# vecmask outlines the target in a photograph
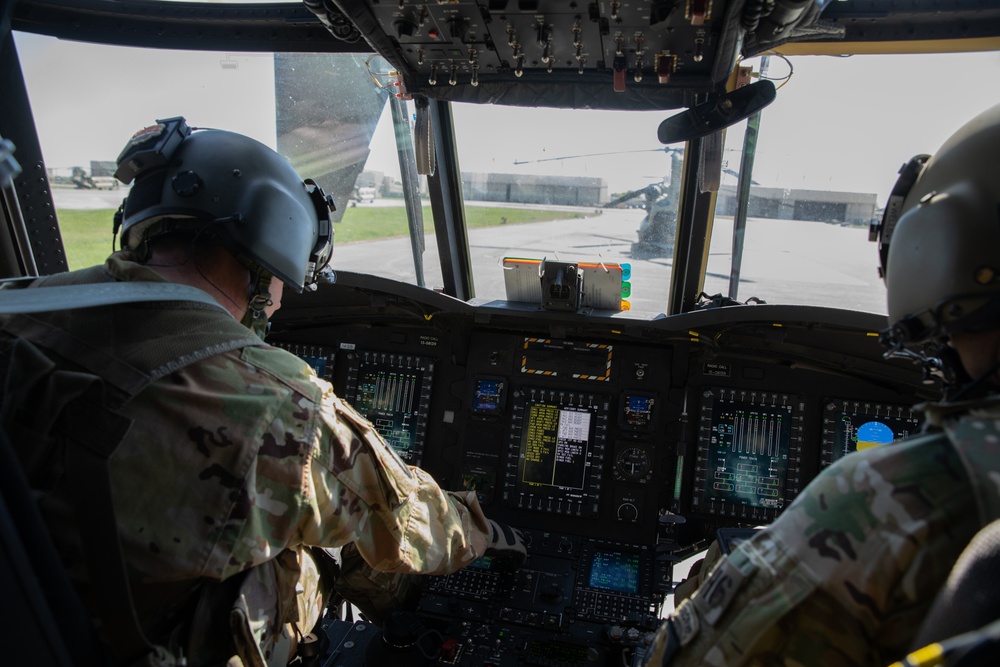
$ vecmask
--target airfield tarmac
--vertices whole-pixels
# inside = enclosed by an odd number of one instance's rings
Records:
[[[885,314],[885,289],[876,274],[877,248],[867,241],[867,229],[814,222],[752,218],[748,221],[738,297],[739,302],[755,296],[769,303],[818,305]],[[630,258],[630,252],[645,212],[640,209],[601,209],[551,206],[546,208],[584,213],[587,218],[472,229],[469,234],[476,298],[481,301],[505,300],[502,259],[507,256],[557,259],[561,261],[590,261],[629,262],[632,272],[630,301],[634,312],[653,315],[664,312],[674,257]],[[416,284],[412,245],[408,237],[336,245],[333,262],[334,269],[370,273]],[[718,217],[715,222],[703,292],[728,294],[732,240],[732,218]],[[53,188],[56,209],[116,209],[128,190],[80,190],[72,188]],[[425,287],[439,288],[442,282],[435,236],[426,235],[422,257]],[[360,206],[370,207],[403,206],[402,200],[380,199]],[[496,202],[470,202],[466,205],[498,206]],[[522,206],[539,209],[544,206],[532,204]]]

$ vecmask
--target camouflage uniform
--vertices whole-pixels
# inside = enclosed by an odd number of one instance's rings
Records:
[[[135,422],[110,463],[114,502],[137,614],[151,642],[183,646],[191,664],[224,660],[217,638],[234,636],[236,651],[244,663],[282,662],[289,634],[286,625],[303,615],[316,616],[320,605],[295,592],[319,578],[304,546],[339,547],[350,543],[371,567],[382,572],[434,574],[457,570],[484,553],[492,533],[473,493],[445,493],[425,471],[406,466],[363,417],[335,395],[330,384],[318,378],[307,364],[284,350],[264,345],[218,354],[174,372],[144,389],[121,412]],[[71,500],[53,493],[41,505],[72,574],[89,600]],[[105,263],[105,271],[119,281],[161,281],[157,273],[130,260],[128,253],[116,253]],[[124,305],[166,320],[181,303]],[[112,352],[128,342],[109,335],[106,343]],[[202,317],[232,319],[219,309]],[[89,309],[96,319],[108,309]],[[307,631],[316,618],[301,623]]]
[[[647,657],[646,665],[734,665],[885,666],[906,654],[930,606],[963,548],[981,527],[1000,516],[1000,396],[970,404],[928,406],[928,422],[944,429],[845,457],[817,477],[773,524],[739,546],[730,556],[703,570],[708,577],[659,629]]]

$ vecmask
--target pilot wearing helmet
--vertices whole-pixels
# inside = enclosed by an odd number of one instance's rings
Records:
[[[62,286],[134,284],[145,289],[171,284],[197,288],[203,298],[130,302],[0,319],[6,335],[34,342],[62,367],[99,375],[108,391],[94,404],[93,421],[110,405],[117,431],[108,465],[114,518],[127,583],[104,571],[118,545],[96,554],[87,538],[106,529],[109,517],[92,516],[87,501],[102,490],[72,463],[78,449],[71,440],[91,428],[86,415],[69,429],[34,439],[12,436],[54,542],[113,656],[124,665],[156,655],[161,664],[223,664],[235,657],[244,665],[285,665],[294,654],[296,640],[314,627],[325,600],[318,584],[326,553],[309,547],[344,548],[354,579],[380,586],[379,598],[367,612],[376,618],[405,596],[405,573],[435,574],[456,571],[490,550],[523,560],[526,551],[518,533],[485,518],[474,493],[445,493],[425,471],[405,465],[366,420],[345,403],[302,360],[261,340],[267,317],[279,307],[283,287],[299,291],[315,283],[332,253],[331,201],[270,148],[239,134],[214,129],[192,130],[182,118],[172,118],[137,133],[119,156],[117,178],[134,184],[114,223],[123,247],[100,266],[39,279],[23,292],[37,294]],[[111,591],[125,583],[132,589],[124,605]],[[34,425],[4,421],[8,432]],[[106,439],[109,429],[93,426],[94,436]],[[138,628],[128,627],[131,603]]]
[[[924,434],[844,457],[813,480],[774,523],[698,574],[705,578],[660,627],[646,657],[646,665],[734,665],[886,666],[921,650],[907,665],[942,664],[961,641],[933,642],[960,635],[973,645],[981,628],[1000,617],[992,611],[974,621],[971,614],[937,613],[936,599],[965,548],[993,531],[1000,516],[1000,295],[1000,105],[977,116],[948,139],[933,157],[919,156],[903,169],[881,227],[882,274],[887,285],[889,326],[882,336],[893,356],[908,356],[957,379],[957,388],[944,403],[924,405],[930,427]]]

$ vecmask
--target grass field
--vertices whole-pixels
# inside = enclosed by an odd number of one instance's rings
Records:
[[[76,269],[102,263],[112,249],[111,235],[114,210],[77,210],[59,209],[58,217],[70,268]],[[346,209],[342,222],[335,224],[336,244],[375,240],[409,235],[405,207],[373,207],[359,206]],[[536,209],[469,206],[466,210],[467,224],[470,229],[474,228],[555,220],[584,218],[584,213]],[[434,229],[430,207],[424,206],[423,211],[425,233],[432,234]]]

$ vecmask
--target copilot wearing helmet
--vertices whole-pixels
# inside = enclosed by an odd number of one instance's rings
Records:
[[[995,565],[989,567],[988,585],[957,586],[955,572],[975,570],[966,566],[986,535],[997,543],[1000,496],[1000,398],[997,379],[1000,356],[1000,109],[997,105],[961,128],[931,157],[922,154],[904,166],[873,240],[879,240],[881,261],[888,292],[888,328],[882,333],[890,355],[908,357],[961,386],[946,402],[924,405],[929,430],[912,438],[845,456],[820,473],[773,523],[723,557],[705,563],[689,586],[691,597],[675,599],[676,611],[660,626],[644,663],[649,666],[808,665],[812,667],[885,667],[919,649],[920,653],[905,665],[946,665],[971,647],[1000,646],[994,591]],[[961,589],[988,593],[958,599],[958,608],[946,606]],[[996,651],[982,655],[976,664],[998,664]]]
[[[448,574],[488,552],[522,562],[527,552],[518,532],[485,518],[474,491],[445,492],[427,472],[404,463],[367,420],[346,403],[298,357],[265,343],[239,322],[260,333],[267,313],[277,307],[281,283],[299,292],[312,286],[332,253],[331,202],[271,148],[226,130],[190,130],[182,118],[163,120],[133,136],[120,156],[117,177],[133,186],[114,223],[123,245],[102,265],[37,279],[30,288],[123,294],[131,298],[105,305],[19,315],[3,330],[43,348],[54,340],[59,353],[43,361],[71,377],[22,410],[30,427],[48,428],[85,379],[108,390],[84,404],[95,442],[78,448],[79,427],[19,440],[49,533],[116,664],[233,664],[285,666],[296,653],[296,640],[315,627],[333,588],[375,620],[403,603],[413,574]],[[108,450],[104,477],[65,464],[66,452]],[[325,567],[332,549],[341,550],[340,571]],[[105,507],[85,501],[107,497]]]
[[[890,353],[908,357],[906,346],[916,346],[918,358],[941,370],[947,379],[959,385],[953,398],[984,390],[996,382],[996,372],[1000,365],[998,341],[1000,325],[1000,105],[975,118],[952,136],[933,156],[919,155],[904,166],[881,225],[880,254],[882,261],[881,272],[887,285],[889,326],[882,338],[890,347]],[[958,354],[962,366],[930,357],[921,350],[948,339]]]
[[[315,288],[317,277],[332,257],[333,232],[330,214],[334,204],[312,180],[303,181],[290,164],[273,150],[246,136],[222,130],[191,130],[183,118],[170,118],[137,132],[119,155],[115,177],[126,184],[136,181],[115,219],[115,233],[121,232],[122,247],[131,249],[142,263],[149,260],[152,245],[167,235],[186,234],[195,243],[206,238],[218,240],[252,274],[247,310],[240,320],[262,336],[266,322],[265,307],[271,299],[269,291],[272,276],[299,293],[306,287]]]

